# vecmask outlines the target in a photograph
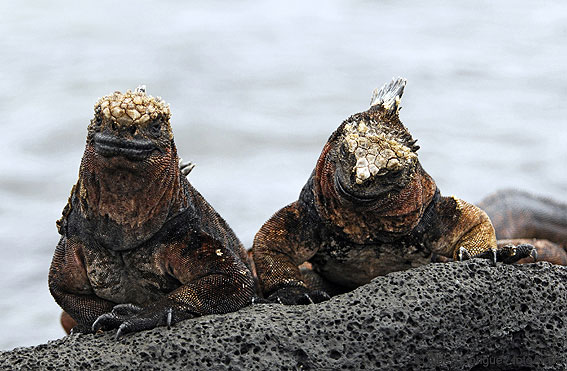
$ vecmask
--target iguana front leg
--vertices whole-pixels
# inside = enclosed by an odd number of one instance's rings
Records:
[[[460,199],[453,197],[442,197],[436,206],[441,221],[443,233],[440,238],[434,245],[434,253],[435,253],[461,261],[473,258],[483,258],[492,260],[494,264],[498,261],[510,264],[528,256],[537,257],[537,253],[534,247],[528,244],[515,246],[510,245],[498,247],[493,226],[487,214],[479,208]]]
[[[175,243],[164,247],[162,268],[167,274],[184,284],[157,301],[142,306],[128,305],[121,304],[114,307],[111,312],[101,315],[92,326],[94,331],[119,328],[115,336],[119,337],[125,334],[154,328],[158,326],[169,326],[182,320],[202,315],[224,313],[235,311],[249,304],[254,294],[254,282],[251,272],[237,255],[220,242],[201,232],[198,236],[194,235],[180,243]]]
[[[84,261],[83,251],[84,245],[79,241],[74,238],[68,240],[64,235],[60,240],[55,252],[50,269],[48,280],[50,290],[57,303],[77,322],[77,326],[73,327],[72,332],[77,333],[82,333],[91,332],[91,326],[98,316],[111,310],[114,304],[95,295],[88,279]]]
[[[255,237],[252,250],[252,254],[261,286],[262,294],[270,301],[285,304],[307,304],[320,302],[328,299],[329,295],[323,291],[310,289],[303,280],[299,267],[303,263],[312,257],[318,251],[312,239],[301,235],[312,233],[313,226],[306,225],[302,220],[297,201],[279,211],[265,223]]]
[[[248,286],[243,282],[238,282],[231,277],[221,274],[212,274],[180,287],[162,299],[143,307],[127,304],[116,305],[111,312],[100,316],[93,325],[93,331],[117,329],[116,338],[120,337],[128,333],[146,330],[161,326],[170,326],[183,320],[203,315],[225,313],[235,311],[250,303],[253,291],[253,285]],[[226,298],[234,291],[245,291],[242,296],[235,298],[239,301],[233,302]]]
[[[567,265],[567,252],[560,245],[544,239],[509,239],[507,240],[498,240],[498,246],[516,245],[515,246],[527,244],[535,248],[535,255],[533,251],[530,257],[524,259],[520,259],[515,263],[520,264],[532,263],[535,261],[534,254],[537,258],[537,261],[545,261],[559,265]]]

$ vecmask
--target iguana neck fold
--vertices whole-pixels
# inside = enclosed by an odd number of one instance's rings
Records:
[[[414,229],[419,222],[425,209],[431,201],[435,193],[436,186],[432,178],[418,164],[407,184],[400,189],[390,190],[378,197],[363,202],[350,200],[340,193],[336,176],[336,165],[329,153],[333,147],[327,143],[320,157],[314,173],[314,185],[313,190],[316,207],[321,218],[339,230],[350,240],[356,243],[367,243],[371,241],[389,241]]]
[[[152,236],[165,224],[168,219],[187,207],[187,201],[181,189],[177,154],[173,143],[166,156],[156,161],[146,160],[141,163],[133,163],[121,157],[101,160],[98,155],[91,146],[87,146],[79,172],[79,179],[76,190],[81,210],[90,229],[94,230],[102,245],[113,250],[125,250],[135,247]]]

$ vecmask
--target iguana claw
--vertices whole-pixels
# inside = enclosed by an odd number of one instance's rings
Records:
[[[458,260],[461,261],[467,260],[471,258],[471,256],[467,249],[461,246],[459,249],[458,256]]]
[[[169,330],[173,324],[185,319],[193,317],[187,313],[183,313],[176,311],[171,307],[159,309],[154,307],[155,308],[145,309],[141,312],[126,320],[119,326],[115,338],[117,339],[129,333],[152,329],[161,326],[166,326]]]
[[[516,246],[512,245],[507,245],[501,248],[501,254],[503,255],[502,260],[505,263],[509,264],[514,263],[522,258],[531,257],[535,263],[537,260],[537,250],[533,245],[529,244],[520,244]]]
[[[313,300],[310,296],[309,294],[305,293],[304,295],[308,300],[310,304],[315,304]]]
[[[172,308],[169,308],[167,311],[167,315],[166,324],[168,329],[170,329],[171,328],[173,312]]]
[[[467,260],[473,258],[477,258],[490,259],[494,266],[498,261],[507,264],[512,264],[526,257],[532,257],[534,261],[537,261],[537,250],[532,244],[522,244],[515,246],[510,244],[502,247],[494,248],[489,249],[481,253],[471,256],[467,249],[463,247],[460,247],[458,254],[459,261]]]
[[[95,321],[92,326],[92,331],[97,332],[100,330],[109,330],[118,327],[125,321],[143,310],[143,308],[132,304],[119,304],[114,306],[111,312],[100,315]]]
[[[530,254],[530,258],[531,256],[533,260],[535,264],[536,261],[537,263],[538,255],[537,249],[532,246],[532,250]]]
[[[311,290],[304,287],[292,286],[294,287],[285,287],[278,290],[272,294],[267,298],[269,302],[287,305],[300,305],[315,304],[330,299],[330,296],[325,292],[321,290]]]
[[[176,311],[171,307],[156,306],[156,305],[144,308],[131,304],[121,304],[115,306],[111,312],[100,315],[93,324],[92,329],[95,332],[102,330],[108,330],[118,328],[115,337],[117,339],[126,334],[155,328],[159,326],[167,326],[169,330],[171,325],[181,320],[192,317],[190,314]]]
[[[166,309],[166,313],[162,313],[162,315],[156,315],[145,317],[147,316],[134,317],[124,322],[119,326],[115,336],[116,340],[117,339],[129,333],[152,329],[156,327],[166,325],[168,320],[168,312]],[[170,328],[171,325],[171,321],[167,327]]]

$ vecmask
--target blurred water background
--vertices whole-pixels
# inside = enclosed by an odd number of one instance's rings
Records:
[[[150,94],[161,96],[172,105],[174,134],[181,157],[198,163],[189,180],[227,220],[248,248],[261,224],[279,208],[296,199],[330,133],[347,117],[368,107],[371,91],[397,75],[408,78],[401,117],[421,146],[420,161],[446,195],[454,194],[473,202],[504,186],[519,188],[567,201],[567,104],[567,3],[563,1],[472,1],[468,2],[378,1],[195,1],[77,2],[72,0],[0,2],[0,349],[38,344],[64,335],[58,321],[60,310],[47,291],[47,272],[58,237],[55,226],[76,177],[94,102],[102,95],[146,84]]]

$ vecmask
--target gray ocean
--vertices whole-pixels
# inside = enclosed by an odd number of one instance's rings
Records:
[[[228,222],[248,248],[262,223],[284,204],[294,201],[313,168],[324,143],[335,128],[350,115],[367,109],[372,90],[398,75],[409,79],[402,102],[401,118],[421,146],[420,160],[445,195],[453,194],[474,203],[497,189],[513,186],[567,202],[567,1],[364,1],[183,1],[179,0],[122,2],[100,0],[95,2],[22,0],[0,2],[0,349],[39,344],[65,335],[58,322],[60,311],[47,289],[47,273],[58,238],[55,221],[59,218],[77,174],[94,102],[105,94],[146,84],[150,94],[162,97],[171,104],[172,122],[179,155],[198,164],[188,178]]]

